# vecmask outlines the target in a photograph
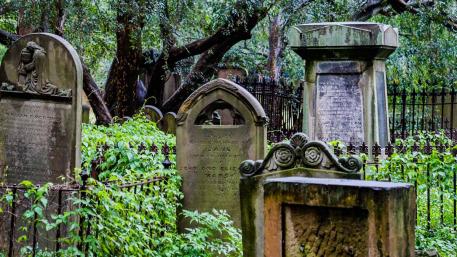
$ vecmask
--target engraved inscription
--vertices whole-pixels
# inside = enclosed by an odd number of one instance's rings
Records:
[[[341,140],[347,143],[352,142],[356,144],[361,144],[364,140],[363,115],[361,90],[358,84],[361,75],[355,74],[340,74],[336,75],[330,74],[319,74],[317,80],[316,121],[316,134],[318,139],[324,141]]]
[[[71,104],[55,103],[37,100],[24,101],[4,98],[0,100],[0,109],[3,110],[0,114],[0,174],[10,183],[17,183],[23,180],[30,180],[36,183],[53,182],[57,182],[59,176],[63,176],[69,172],[72,154],[70,140],[72,132],[65,124],[69,124],[71,117]]]
[[[221,127],[197,129],[191,142],[195,146],[188,156],[187,164],[181,170],[184,176],[185,209],[208,211],[215,209],[227,210],[237,226],[240,227],[239,186],[239,164],[247,155],[247,148],[243,147],[248,139],[246,136],[246,130],[245,126],[234,126],[230,128]]]

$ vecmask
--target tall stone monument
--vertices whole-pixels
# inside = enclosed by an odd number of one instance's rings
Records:
[[[80,139],[82,75],[82,66],[79,58],[73,47],[65,40],[55,35],[43,33],[26,35],[18,40],[9,48],[4,57],[0,69],[0,176],[9,183],[18,183],[23,180],[29,180],[35,183],[56,182],[61,181],[60,177],[72,176],[73,169],[80,166]]]
[[[177,115],[177,166],[183,178],[183,186],[184,197],[183,208],[187,210],[210,211],[214,209],[227,210],[237,227],[241,227],[240,218],[241,214],[240,207],[239,182],[240,175],[238,171],[239,163],[246,159],[259,159],[264,157],[266,146],[266,126],[267,118],[261,105],[251,94],[237,84],[225,79],[218,79],[210,82],[197,89],[181,106]],[[186,221],[181,221],[181,228],[186,225]]]
[[[387,111],[386,76],[385,60],[398,46],[398,31],[390,26],[376,23],[354,22],[345,22],[343,23],[327,23],[305,24],[294,26],[289,33],[290,47],[305,60],[304,118],[303,123],[304,132],[308,134],[311,138],[326,141],[341,140],[347,143],[352,142],[359,145],[364,141],[370,146],[377,142],[382,146],[386,144],[389,137]]]

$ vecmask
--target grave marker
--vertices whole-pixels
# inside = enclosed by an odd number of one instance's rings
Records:
[[[236,226],[240,228],[240,210],[239,177],[238,167],[240,162],[248,158],[255,159],[264,157],[266,142],[266,125],[267,119],[264,111],[259,102],[249,93],[244,89],[231,81],[223,79],[218,79],[210,82],[197,89],[182,105],[177,115],[177,166],[183,178],[183,188],[184,196],[183,209],[206,211],[214,209],[225,209],[231,216]],[[181,222],[181,227],[186,224]]]
[[[0,69],[0,173],[8,183],[18,183],[23,180],[30,180],[35,183],[56,182],[60,181],[59,177],[72,177],[74,168],[80,167],[80,159],[82,68],[80,60],[74,48],[65,40],[55,35],[43,33],[38,33],[25,36],[18,40],[9,48],[4,57]]]
[[[398,31],[390,26],[376,23],[352,22],[342,23],[321,23],[297,25],[289,32],[289,37],[291,48],[305,60],[305,80],[303,129],[311,138],[325,141],[340,140],[346,143],[351,142],[358,145],[365,141],[370,148],[376,141],[383,147],[387,144],[389,137],[387,113],[387,100],[385,73],[385,60],[398,46]]]

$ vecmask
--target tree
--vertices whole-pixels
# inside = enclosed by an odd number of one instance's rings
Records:
[[[425,10],[434,10],[433,14],[427,18],[445,26],[450,30],[456,30],[455,8],[448,10],[442,6],[451,0],[430,1],[372,0],[362,2],[355,0],[303,0],[271,1],[254,0],[198,1],[184,0],[175,1],[159,0],[100,0],[96,1],[84,0],[77,1],[53,0],[18,1],[4,0],[0,4],[0,44],[8,46],[24,32],[35,31],[45,31],[63,36],[73,44],[84,61],[84,88],[99,123],[110,123],[113,116],[131,116],[142,103],[142,99],[138,95],[139,78],[143,78],[146,89],[146,102],[160,107],[165,111],[175,111],[190,93],[213,76],[218,63],[235,49],[240,49],[251,44],[249,54],[255,53],[258,59],[265,58],[265,68],[276,80],[281,75],[283,59],[291,55],[284,51],[286,44],[285,32],[292,22],[315,20],[319,21],[340,20],[352,17],[356,20],[366,20],[377,15],[394,16],[400,13],[408,13],[418,16],[422,16]],[[180,88],[166,102],[162,98],[164,84],[170,71],[174,70],[179,62],[190,57],[198,57]],[[252,36],[257,37],[257,33],[267,33],[268,51],[259,55],[253,44],[257,39],[249,40]],[[267,32],[259,30],[259,26],[263,28],[268,27]],[[3,25],[1,21],[9,21],[9,26]],[[16,29],[10,28],[12,23]]]

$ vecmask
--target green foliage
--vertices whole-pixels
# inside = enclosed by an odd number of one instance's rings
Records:
[[[164,157],[160,150],[165,143],[171,147],[176,143],[174,138],[158,130],[155,124],[139,115],[121,125],[117,124],[107,127],[85,125],[83,130],[82,157],[83,167],[90,171],[94,159],[99,161],[100,178],[105,182],[89,179],[83,198],[76,192],[68,199],[75,208],[69,209],[62,214],[46,215],[50,200],[58,188],[49,183],[41,187],[35,187],[29,180],[21,183],[27,189],[23,196],[33,203],[21,216],[28,222],[24,225],[24,230],[35,221],[39,230],[54,231],[60,225],[66,227],[67,233],[60,243],[70,246],[59,251],[58,256],[214,256],[241,256],[241,238],[240,231],[234,227],[230,218],[224,211],[214,211],[210,214],[184,211],[183,215],[194,222],[195,227],[189,229],[184,233],[177,233],[177,212],[179,203],[183,196],[180,190],[180,176],[176,170],[164,170],[160,168]],[[38,256],[55,256],[52,250],[39,246]],[[13,198],[11,191],[1,197],[0,201],[11,205]],[[32,250],[29,245],[21,249],[21,256],[29,256]],[[90,234],[80,237],[79,231],[87,231],[90,227]],[[126,184],[142,183],[142,185],[125,187]],[[17,240],[26,242],[30,239],[24,236]],[[78,245],[83,245],[83,253],[78,249]],[[84,221],[81,228],[79,221],[80,217]],[[155,152],[154,145],[159,151]]]
[[[385,180],[401,182],[408,182],[416,185],[417,195],[417,209],[416,246],[419,249],[425,249],[436,248],[442,256],[454,256],[457,251],[457,234],[453,229],[453,201],[457,199],[453,179],[457,170],[457,161],[451,147],[452,141],[443,134],[431,134],[423,133],[418,136],[408,138],[404,140],[397,140],[396,145],[403,146],[403,150],[395,152],[390,158],[383,160],[378,169],[374,166],[367,170],[367,179],[378,180]],[[427,218],[427,201],[430,200],[430,224]],[[432,150],[429,154],[424,150],[427,146],[427,142],[431,142],[430,145]],[[441,152],[439,146],[444,146]],[[430,198],[426,197],[429,193]]]
[[[171,135],[164,133],[157,128],[156,124],[147,120],[144,116],[138,115],[133,119],[123,123],[122,125],[118,124],[107,126],[84,125],[83,138],[81,149],[82,153],[82,165],[84,169],[91,171],[93,160],[99,159],[100,163],[98,167],[101,171],[98,179],[105,180],[111,176],[122,176],[128,172],[143,173],[148,173],[161,168],[164,157],[161,150],[165,144],[171,148],[175,146],[175,138]],[[174,155],[170,155],[171,161],[174,162]]]

